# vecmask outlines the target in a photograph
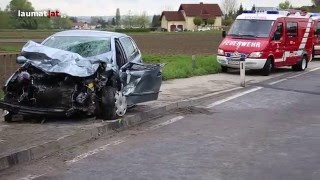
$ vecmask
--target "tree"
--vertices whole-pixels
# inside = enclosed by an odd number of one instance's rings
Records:
[[[223,11],[225,15],[225,16],[229,17],[227,16],[233,16],[233,15],[236,11],[237,4],[237,0],[222,0],[222,5]]]
[[[202,18],[200,17],[196,17],[193,19],[193,23],[197,26],[198,29],[198,25],[199,27],[202,23]]]
[[[139,16],[137,16],[135,17],[136,21],[134,24],[141,28],[145,28],[150,24],[149,19],[147,16],[146,12],[144,12]]]
[[[4,11],[1,11],[0,9],[0,29],[7,29],[12,28],[11,24],[11,20],[10,15],[8,12]]]
[[[293,7],[289,0],[285,0],[285,1],[281,3],[280,2],[278,6],[279,8],[280,9],[284,10],[287,9],[292,9]]]
[[[68,18],[74,23],[77,23],[78,22],[78,18],[76,17],[72,17]]]
[[[152,21],[152,27],[155,28],[162,26],[161,25],[161,20],[160,22],[161,15],[154,15]]]
[[[319,7],[317,6],[320,6],[320,0],[312,0],[312,2],[315,6]]]
[[[111,25],[116,26],[116,19],[114,18],[112,18]]]
[[[54,17],[52,18],[53,24],[53,28],[58,29],[70,29],[72,26],[72,20],[71,22],[70,18],[62,18],[58,17]]]
[[[115,21],[116,21],[116,25],[119,26],[120,26],[121,20],[120,9],[118,8],[117,7]]]
[[[224,26],[231,26],[233,22],[233,19],[229,17],[230,18],[225,18],[222,23]]]
[[[243,6],[241,2],[238,12],[237,10],[237,15],[241,15],[242,14],[244,9],[243,10]]]
[[[256,10],[256,8],[255,4],[253,5],[251,10],[254,11]]]
[[[101,24],[101,28],[106,28],[107,24],[108,24],[104,19],[100,18],[99,18],[98,22],[96,23]]]
[[[215,23],[215,17],[210,17],[207,21],[208,24],[212,27]]]
[[[38,24],[35,18],[27,17],[29,18],[22,18],[18,17],[18,11],[34,11],[34,9],[31,3],[27,0],[11,0],[11,2],[9,4],[6,9],[11,15],[13,26],[16,28],[35,29],[39,28],[38,27]]]

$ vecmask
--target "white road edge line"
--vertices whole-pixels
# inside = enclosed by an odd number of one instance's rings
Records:
[[[66,162],[67,165],[70,165],[79,161],[93,155],[106,150],[108,147],[113,145],[114,146],[118,145],[127,141],[124,140],[128,137],[125,137],[121,139],[120,140],[114,141],[105,145],[102,146],[98,148],[85,153],[78,156],[71,160],[67,161]]]
[[[237,94],[226,98],[215,102],[207,106],[207,108],[211,108],[224,103],[228,101],[232,100],[245,95],[259,90],[264,88],[262,87],[258,87],[251,89]]]
[[[178,116],[162,123],[149,127],[147,130],[154,130],[162,127],[173,123],[178,121],[184,118],[183,116]]]
[[[41,174],[43,175],[28,175],[25,177],[17,179],[18,180],[32,180],[40,177],[46,174]]]
[[[269,83],[269,85],[274,85],[287,80],[289,79],[285,78],[284,79],[280,79],[280,80]]]
[[[67,166],[68,165],[71,165],[75,163],[88,157],[98,153],[104,151],[111,146],[115,146],[123,143],[127,141],[125,140],[130,136],[126,136],[119,140],[115,141],[112,142],[95,149],[82,154],[77,156],[71,160],[66,161]],[[173,123],[178,121],[184,118],[183,116],[178,116],[162,123],[152,126],[145,131],[141,131],[144,132],[145,132],[149,130],[154,130],[162,127]]]
[[[291,79],[304,75],[309,73],[312,72],[316,71],[320,69],[320,67],[312,69],[311,70],[303,73],[292,76],[278,80],[273,82],[269,83],[269,85],[274,85],[287,80],[290,79]]]

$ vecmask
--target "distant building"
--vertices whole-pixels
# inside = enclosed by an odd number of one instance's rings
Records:
[[[197,27],[194,23],[193,21],[195,17],[201,17],[203,20],[203,25],[206,26],[208,25],[207,20],[212,17],[215,18],[215,22],[214,26],[221,26],[222,24],[222,18],[223,14],[218,4],[206,4],[202,3],[198,4],[181,4],[178,11],[163,11],[160,19],[161,19],[161,28],[170,32],[177,30],[187,30],[192,31],[197,29]]]
[[[78,23],[73,23],[72,29],[86,29],[84,30],[92,29],[101,28],[101,24],[93,23],[88,24],[87,22],[76,22]]]

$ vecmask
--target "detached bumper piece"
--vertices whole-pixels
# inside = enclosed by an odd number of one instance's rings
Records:
[[[25,115],[35,115],[44,116],[42,115],[49,116],[67,116],[71,115],[74,111],[73,109],[67,110],[63,109],[47,108],[41,108],[25,106],[17,105],[12,104],[1,101],[0,102],[0,109],[3,109],[12,112],[16,114]]]

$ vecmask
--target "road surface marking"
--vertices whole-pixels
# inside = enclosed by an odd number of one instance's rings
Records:
[[[285,79],[280,79],[280,80],[269,83],[269,85],[274,85],[280,83],[280,82],[288,80],[287,78],[283,78]]]
[[[183,116],[178,116],[162,123],[149,127],[147,130],[154,130],[162,127],[173,123],[178,121],[184,118]]]
[[[32,180],[40,177],[46,174],[41,174],[43,175],[28,175],[25,177],[18,179],[19,180]]]
[[[70,165],[86,158],[93,155],[106,150],[109,146],[115,146],[120,144],[126,142],[125,139],[128,137],[125,137],[119,140],[115,141],[114,141],[105,145],[102,146],[98,148],[93,150],[80,155],[71,160],[67,161],[66,160],[67,165]]]
[[[119,140],[115,141],[112,142],[95,149],[82,154],[77,156],[71,160],[66,161],[66,164],[69,165],[73,164],[88,157],[106,150],[111,146],[115,146],[123,143],[127,141],[125,140],[130,136],[127,136]],[[147,128],[147,130],[141,132],[145,132],[149,130],[154,130],[162,127],[173,123],[178,121],[184,118],[183,116],[178,116],[162,123],[152,126],[149,128]]]
[[[278,80],[270,83],[268,84],[271,85],[277,84],[281,82],[286,81],[286,80],[295,78],[309,73],[312,72],[316,71],[320,69],[320,67],[312,69],[310,71],[302,73],[292,76]]]
[[[264,88],[262,87],[258,87],[251,89],[240,93],[226,98],[215,102],[207,106],[207,108],[211,108],[224,103],[228,101],[232,100],[245,95],[259,90]]]

